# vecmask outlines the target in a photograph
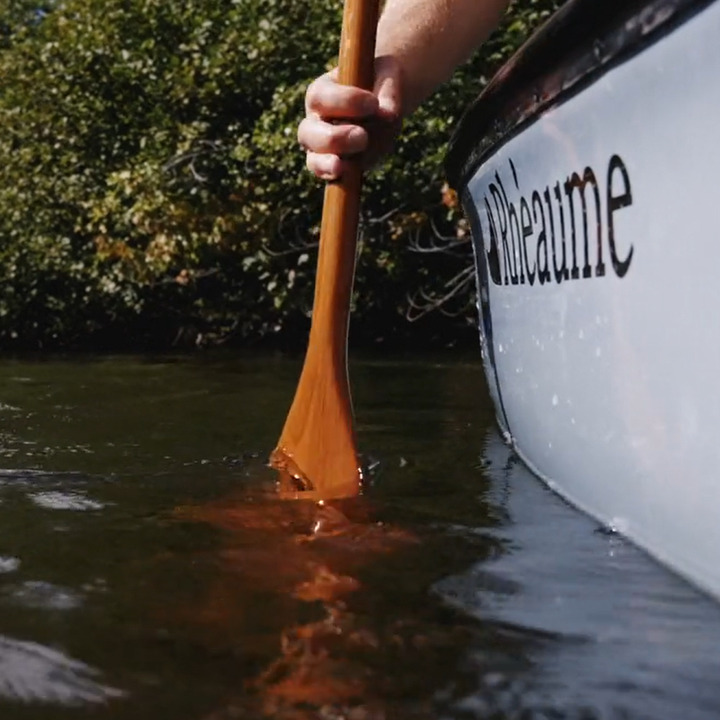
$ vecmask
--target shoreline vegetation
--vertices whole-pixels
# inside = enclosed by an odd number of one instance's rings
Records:
[[[342,5],[340,0],[187,0],[179,5],[158,0],[0,0],[0,350],[76,349],[93,350],[163,349],[233,345],[303,346],[307,339],[323,187],[307,173],[295,136],[306,86],[336,55]],[[358,347],[471,345],[477,342],[474,279],[468,228],[445,181],[442,163],[447,141],[462,112],[500,66],[560,2],[556,0],[516,0],[501,27],[477,55],[406,123],[394,156],[367,176],[350,340]]]

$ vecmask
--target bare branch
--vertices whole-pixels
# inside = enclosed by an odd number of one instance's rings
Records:
[[[415,322],[430,313],[436,310],[449,317],[456,317],[464,311],[465,303],[456,310],[450,310],[446,307],[450,301],[467,289],[468,285],[472,283],[474,276],[474,265],[466,267],[443,285],[447,292],[440,294],[434,293],[421,288],[413,295],[407,295],[409,308],[406,312],[406,319],[410,322]]]
[[[421,254],[440,254],[457,255],[458,248],[467,248],[469,242],[469,238],[459,238],[455,236],[447,235],[443,235],[439,230],[434,220],[430,216],[429,221],[431,232],[431,237],[428,244],[421,244],[420,239],[420,230],[418,229],[415,238],[410,240],[409,247],[410,251]]]
[[[273,250],[266,246],[262,250],[270,257],[276,258],[298,254],[306,250],[317,248],[320,243],[314,242],[316,243],[306,243],[299,247],[294,245],[287,250],[279,251]]]
[[[185,164],[189,169],[194,179],[201,183],[207,182],[207,176],[201,174],[195,167],[195,163],[204,156],[212,155],[223,150],[225,146],[220,141],[212,140],[196,140],[192,148],[171,158],[165,162],[161,169],[164,173],[172,173]]]
[[[373,225],[380,224],[385,222],[398,213],[406,206],[404,204],[396,207],[379,217],[374,218],[365,216],[363,218],[363,222],[368,225]]]

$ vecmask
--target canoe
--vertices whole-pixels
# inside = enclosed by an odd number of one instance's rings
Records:
[[[720,168],[720,2],[692,0],[572,0],[558,11],[499,73],[460,121],[447,155],[447,171],[471,225],[476,266],[482,359],[500,427],[526,466],[567,500],[627,537],[703,589],[720,599],[720,283],[715,273],[720,267],[720,201],[714,169]]]

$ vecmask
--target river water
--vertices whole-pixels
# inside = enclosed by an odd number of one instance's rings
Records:
[[[280,501],[265,460],[281,428],[299,374],[298,360],[227,353],[186,357],[63,358],[0,361],[0,718],[45,720],[84,717],[132,720],[228,720],[239,718],[358,720],[628,718],[686,720],[720,718],[720,606],[553,495],[527,472],[497,436],[478,358],[356,359],[351,366],[360,444],[373,481],[362,499],[322,510],[311,503]]]

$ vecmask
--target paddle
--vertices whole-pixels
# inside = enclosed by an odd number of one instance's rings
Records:
[[[360,161],[355,159],[340,180],[328,184],[325,190],[312,321],[306,357],[295,396],[278,444],[270,459],[271,465],[279,471],[281,490],[286,494],[323,499],[341,498],[356,495],[360,492],[361,471],[356,449],[352,407],[347,368],[347,340],[350,304],[355,263],[362,171]],[[375,38],[379,0],[345,0],[339,60],[339,83],[372,89]]]

